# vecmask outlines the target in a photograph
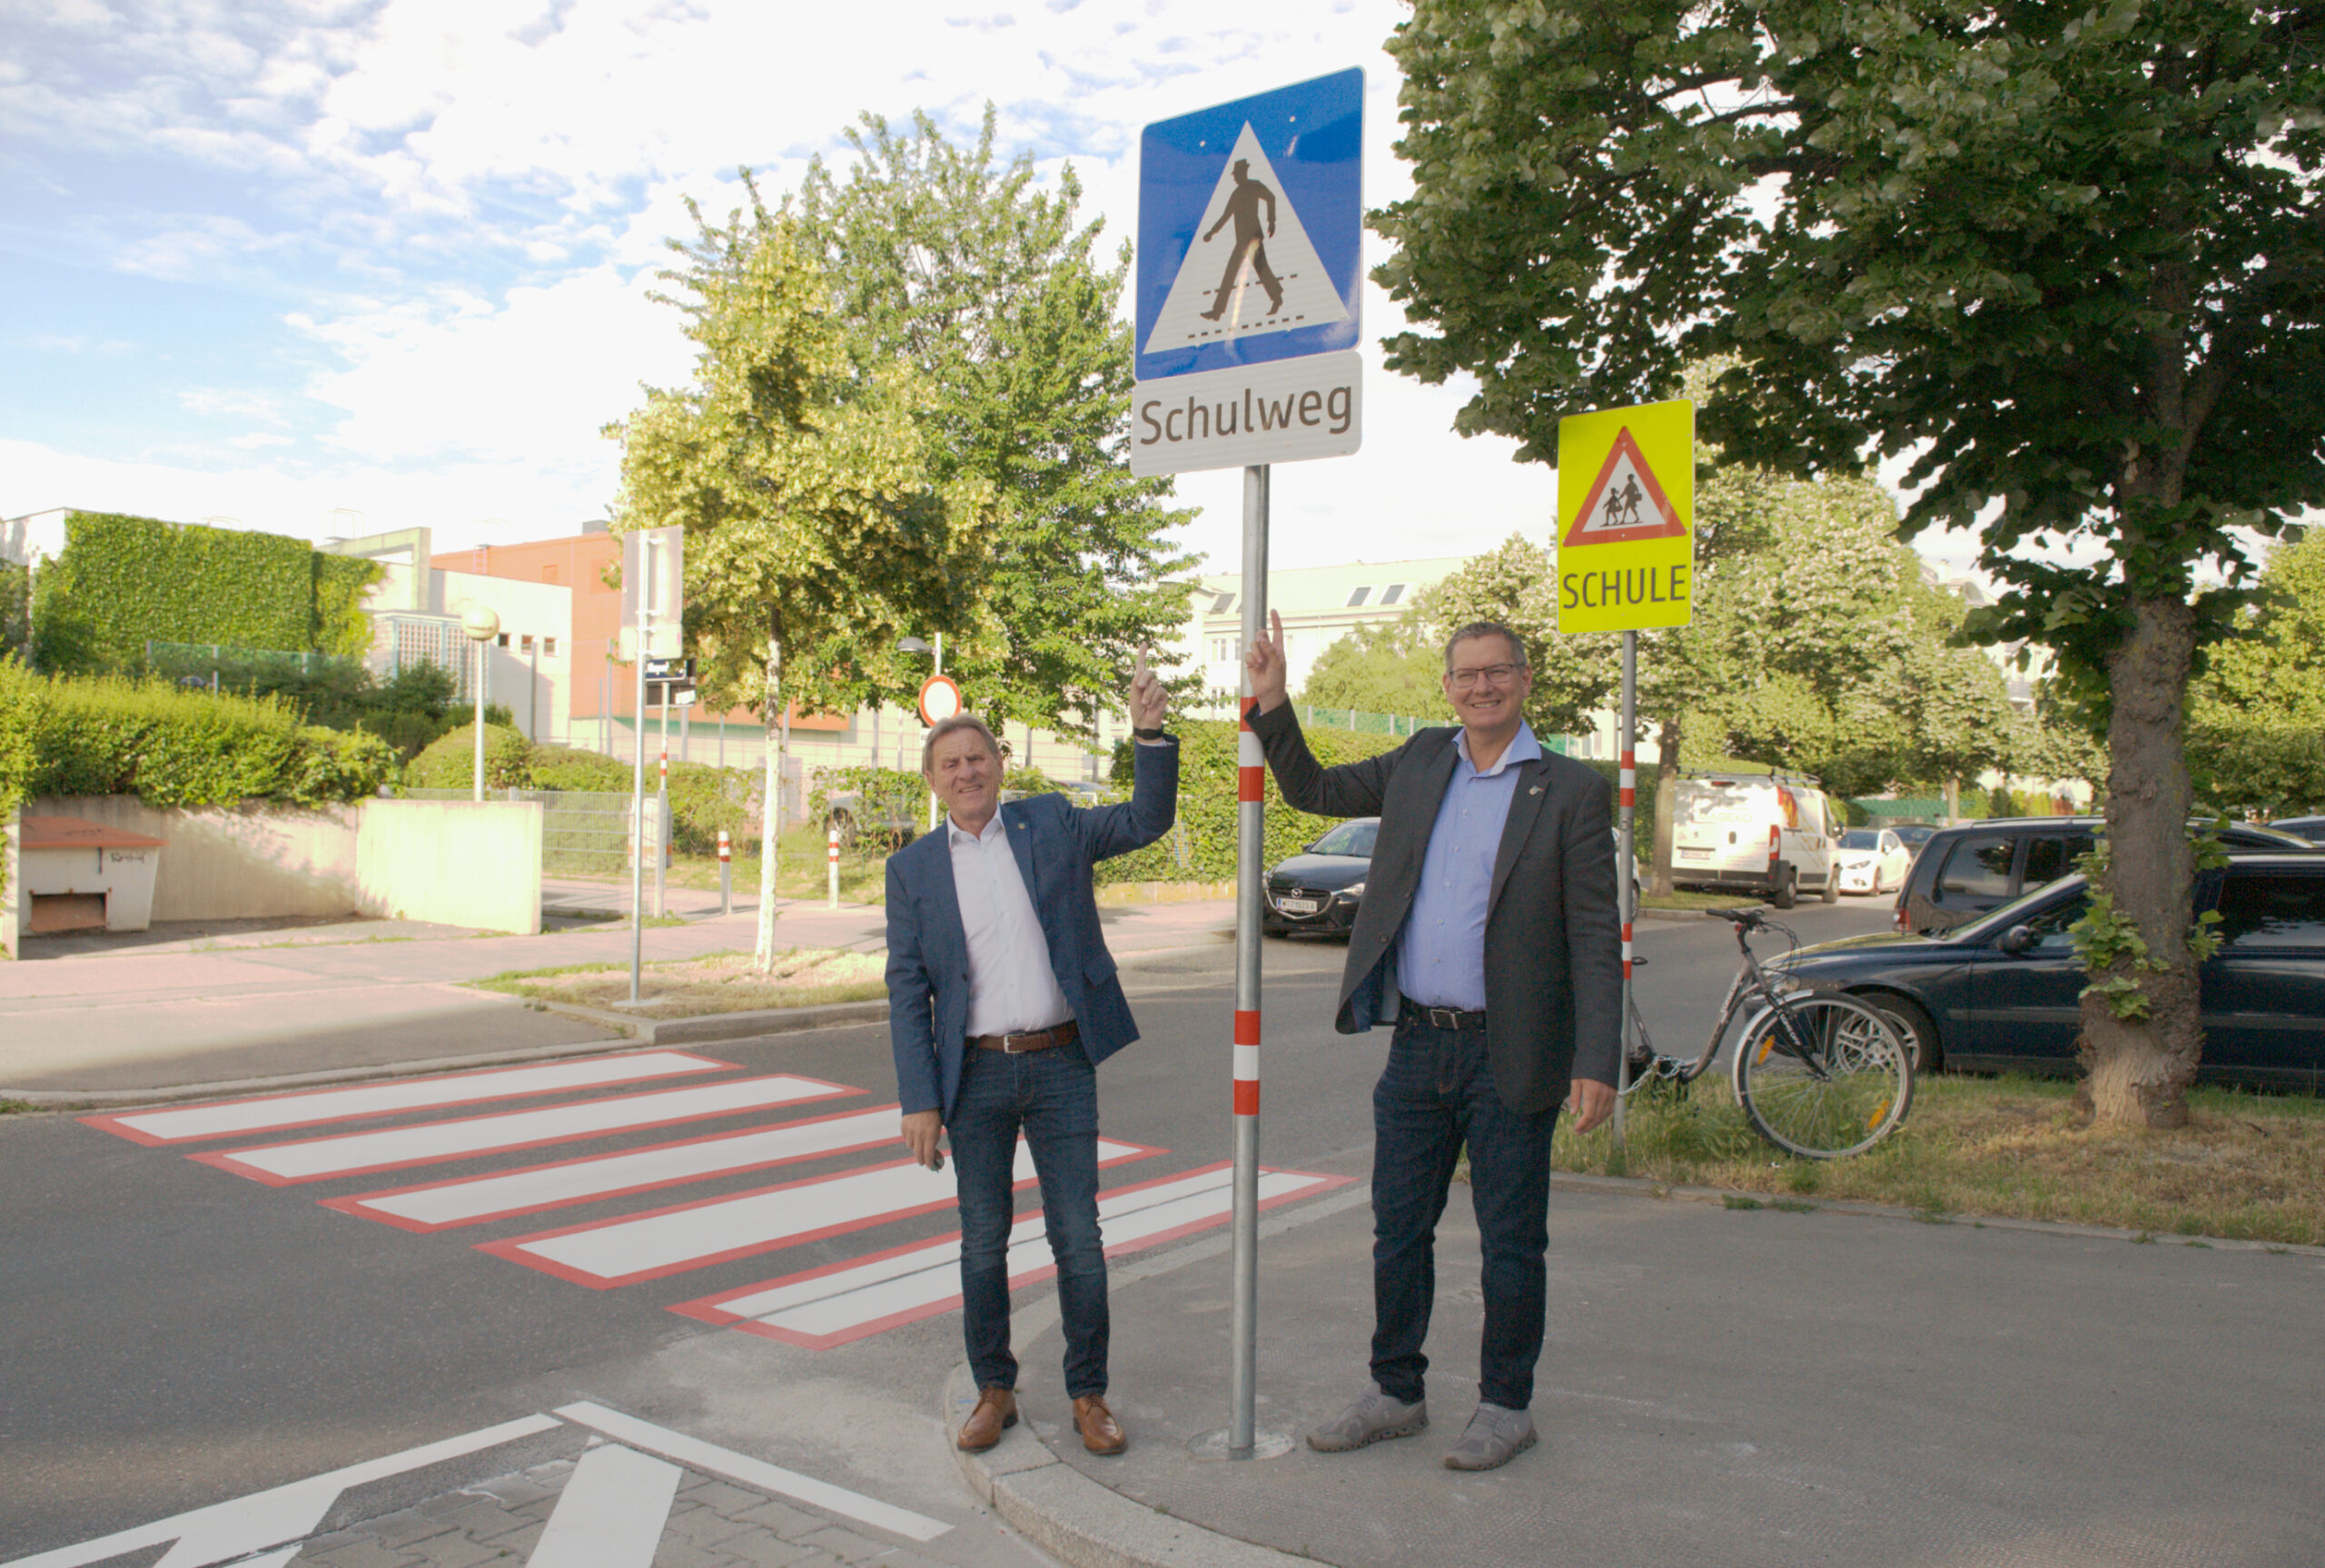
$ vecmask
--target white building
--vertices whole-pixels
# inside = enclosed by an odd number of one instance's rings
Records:
[[[1467,557],[1450,557],[1269,572],[1267,606],[1281,616],[1285,633],[1289,690],[1298,695],[1323,651],[1356,627],[1401,618],[1420,595],[1464,565]],[[1203,716],[1232,717],[1242,679],[1243,646],[1242,633],[1243,579],[1240,574],[1202,576],[1190,588],[1190,616],[1172,650],[1203,676],[1206,696],[1198,708]]]

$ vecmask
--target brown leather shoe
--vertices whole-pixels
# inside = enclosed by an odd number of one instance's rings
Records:
[[[1127,1437],[1120,1423],[1109,1409],[1102,1395],[1079,1396],[1073,1400],[1074,1428],[1082,1436],[1087,1450],[1093,1454],[1104,1455],[1119,1455],[1126,1448]]]
[[[981,1388],[977,1404],[956,1435],[956,1445],[960,1450],[975,1452],[991,1448],[999,1442],[1005,1429],[1015,1425],[1018,1418],[1014,1391],[997,1386]]]

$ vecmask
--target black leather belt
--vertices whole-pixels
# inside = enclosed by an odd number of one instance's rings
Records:
[[[1426,1006],[1408,999],[1401,1002],[1400,1022],[1446,1031],[1483,1031],[1487,1026],[1488,1013],[1483,1011],[1466,1011],[1449,1008]]]
[[[1079,1037],[1077,1021],[1070,1019],[1048,1030],[1016,1033],[969,1037],[969,1043],[980,1049],[1015,1054],[1030,1053],[1072,1043]]]

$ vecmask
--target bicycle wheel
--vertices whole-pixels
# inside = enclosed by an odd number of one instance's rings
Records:
[[[1908,1050],[1888,1021],[1864,1004],[1841,996],[1809,996],[1794,999],[1757,1021],[1738,1045],[1734,1070],[1736,1093],[1755,1129],[1783,1149],[1811,1159],[1831,1159],[1859,1152],[1884,1138],[1902,1121],[1910,1105],[1914,1082]]]

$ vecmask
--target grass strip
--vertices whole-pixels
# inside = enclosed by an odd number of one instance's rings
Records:
[[[668,1019],[871,1000],[885,997],[883,958],[846,950],[794,948],[777,954],[770,971],[759,971],[748,952],[733,951],[646,964],[641,978],[641,994],[650,1005],[632,1011],[647,1017]],[[470,984],[531,1001],[604,1007],[628,999],[628,966],[591,963],[508,971]]]
[[[1626,1155],[1616,1160],[1610,1125],[1578,1137],[1561,1125],[1553,1148],[1554,1168],[1563,1171],[1645,1177],[1664,1184],[1708,1186],[1736,1194],[1729,1208],[1795,1208],[1808,1199],[1863,1201],[1903,1208],[1933,1223],[1961,1218],[2007,1218],[2106,1226],[2166,1237],[2202,1237],[2325,1246],[2325,1102],[2317,1097],[2199,1087],[2190,1094],[2191,1125],[2172,1131],[2075,1126],[2070,1080],[1942,1075],[1918,1082],[1908,1121],[1864,1156],[1831,1161],[1797,1160],[1754,1134],[1724,1083],[1647,1084],[1628,1104]],[[1796,1201],[1761,1204],[1752,1193]]]

